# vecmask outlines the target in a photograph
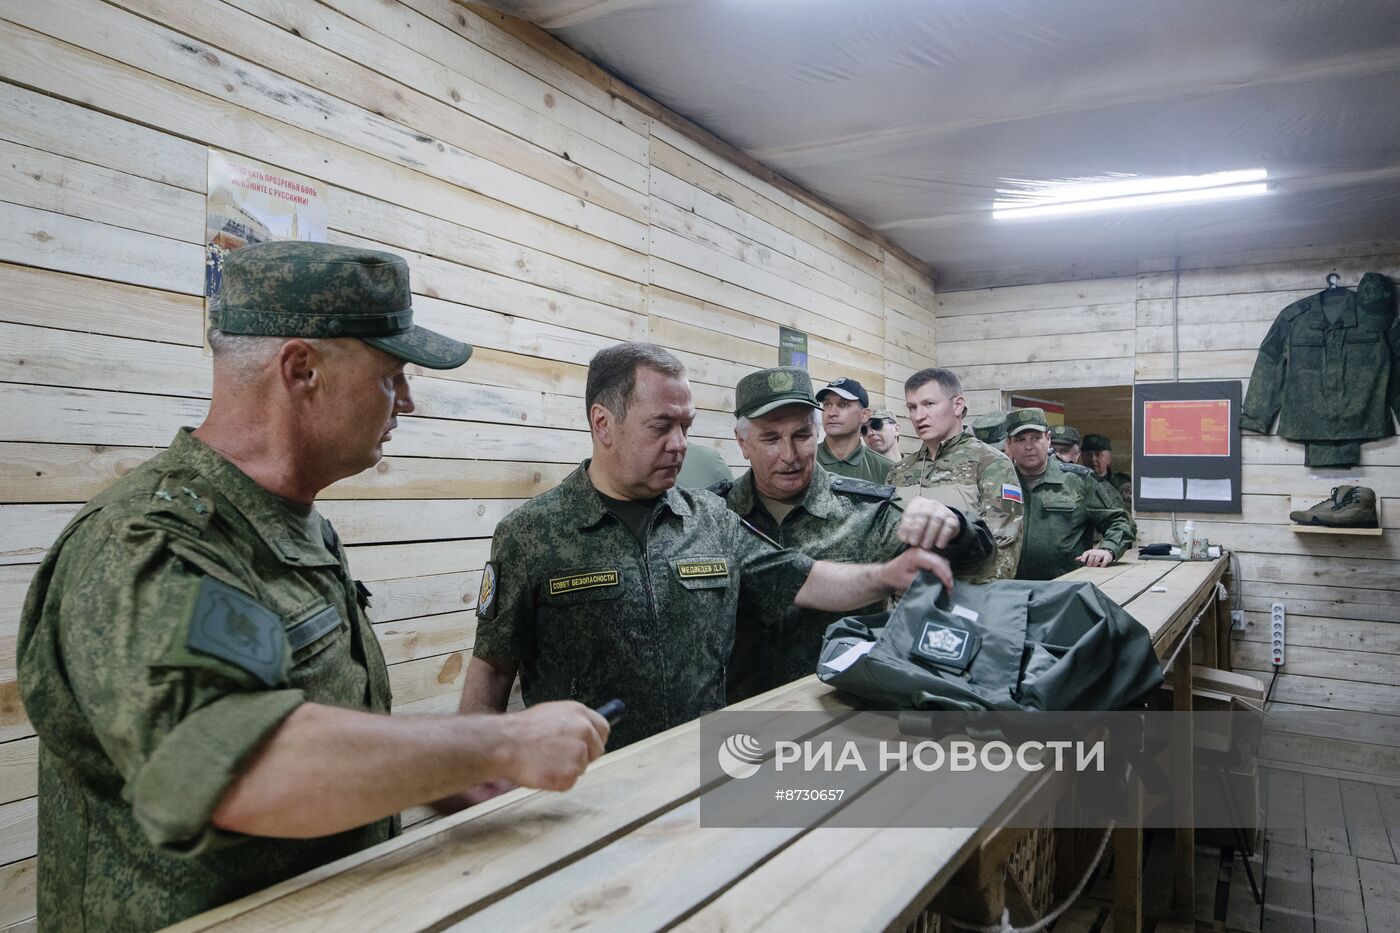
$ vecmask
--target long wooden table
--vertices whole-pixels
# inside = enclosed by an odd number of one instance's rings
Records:
[[[409,830],[403,836],[185,921],[171,930],[277,931],[368,930],[414,931],[519,929],[734,930],[804,928],[847,930],[900,929],[920,914],[958,870],[997,840],[1007,819],[1043,788],[1045,778],[1006,774],[988,804],[968,816],[979,825],[958,829],[862,829],[816,826],[806,829],[702,828],[699,824],[701,785],[698,722],[691,722],[603,757],[565,794],[518,790],[461,813]],[[1160,658],[1171,659],[1203,607],[1202,623],[1217,627],[1214,592],[1224,561],[1190,563],[1130,562],[1068,575],[1094,582],[1150,630]],[[852,710],[851,702],[811,676],[730,708],[765,711]],[[1116,933],[1141,929],[1140,830],[1123,830],[1116,841],[1118,865],[1135,865],[1130,884],[1120,881]],[[1178,853],[1176,885],[1190,903],[1194,862],[1190,848]],[[1174,694],[1190,704],[1190,644],[1173,665],[1173,677],[1186,679]],[[1178,847],[1194,842],[1189,835],[1178,837]]]

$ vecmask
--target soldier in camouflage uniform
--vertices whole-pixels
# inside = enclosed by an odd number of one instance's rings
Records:
[[[838,377],[816,394],[816,399],[823,407],[823,424],[826,435],[817,448],[817,461],[829,472],[881,484],[894,461],[861,442],[862,425],[871,417],[868,393],[857,380],[847,377]]]
[[[210,415],[198,430],[181,429],[169,448],[116,482],[82,508],[48,552],[31,585],[20,624],[17,652],[22,699],[39,740],[38,923],[44,931],[156,929],[387,839],[396,832],[396,812],[494,777],[565,787],[605,742],[607,723],[580,705],[511,726],[478,717],[389,718],[390,686],[383,656],[365,612],[369,591],[352,578],[337,536],[311,505],[317,490],[375,464],[398,415],[413,410],[403,362],[444,369],[464,363],[471,347],[413,326],[406,266],[398,256],[320,244],[270,242],[236,251],[224,263],[222,300],[213,311],[214,384]]]
[[[1098,482],[1108,491],[1114,494],[1124,508],[1130,511],[1132,502],[1132,477],[1128,474],[1112,469],[1112,453],[1111,440],[1108,436],[1100,434],[1089,434],[1084,437],[1082,447],[1084,459]]]
[[[980,441],[1004,453],[1005,441],[1005,415],[1001,411],[979,416],[972,421],[972,434]]]
[[[1076,428],[1066,425],[1051,426],[1049,433],[1052,452],[1064,464],[1080,465],[1081,449],[1081,439],[1080,434]]]
[[[808,373],[799,367],[779,367],[745,375],[736,388],[736,438],[751,468],[736,481],[718,483],[710,489],[725,497],[730,509],[781,545],[793,548],[815,559],[875,563],[893,558],[905,547],[898,535],[902,510],[893,501],[894,487],[828,473],[816,461],[818,406]],[[774,627],[739,626],[729,670],[728,702],[732,703],[813,673],[826,627],[846,614],[867,614],[883,610],[883,600],[844,614],[786,606]],[[944,517],[958,524],[956,537],[942,550],[955,567],[984,558],[996,545],[982,520],[951,511]],[[920,500],[941,510],[945,507]]]
[[[861,433],[865,443],[870,449],[887,457],[899,457],[900,426],[893,412],[888,409],[874,409],[869,422],[861,427]],[[879,479],[883,481],[883,476]]]
[[[957,573],[958,579],[977,584],[1015,577],[1022,538],[1022,493],[1015,470],[1004,454],[961,430],[966,406],[959,377],[948,369],[934,368],[918,371],[905,382],[905,394],[910,417],[923,445],[898,463],[886,481],[896,487],[898,497],[907,509],[916,498],[927,497],[982,518],[995,536],[997,552]]]
[[[837,564],[779,548],[746,526],[713,494],[674,486],[695,412],[683,365],[671,353],[651,344],[626,343],[600,351],[590,363],[585,402],[594,454],[558,486],[518,508],[498,524],[478,603],[478,631],[462,697],[462,711],[504,710],[517,670],[526,704],[570,696],[594,706],[619,697],[628,710],[613,732],[610,748],[620,747],[722,707],[736,623],[772,629],[788,605],[839,611],[867,605],[906,588],[920,569],[928,569],[951,582],[946,559],[925,550],[909,550],[885,564]]]
[[[1048,580],[1082,566],[1106,566],[1119,558],[1133,544],[1136,534],[1130,517],[1117,500],[1110,501],[1109,494],[1084,467],[1064,463],[1050,452],[1049,431],[1043,410],[1036,408],[1013,409],[1007,416],[1007,447],[1028,497],[1025,506],[1025,537],[1016,578],[1026,580]],[[1093,544],[1096,531],[1103,537],[1097,547]]]

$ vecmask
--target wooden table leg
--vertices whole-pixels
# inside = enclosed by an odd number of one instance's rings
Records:
[[[1207,611],[1201,622],[1200,627],[1203,639],[1202,664],[1219,668],[1219,652],[1220,620],[1219,602],[1212,593]]]
[[[1193,916],[1195,884],[1194,776],[1193,734],[1190,715],[1192,708],[1192,678],[1188,652],[1183,652],[1173,665],[1173,711],[1177,714],[1172,732],[1174,771],[1173,775],[1176,828],[1174,832],[1173,865],[1173,914],[1189,919]]]
[[[1127,825],[1113,831],[1114,866],[1112,924],[1113,933],[1141,933],[1143,920],[1142,897],[1142,858],[1144,835],[1142,827],[1143,803],[1143,790],[1141,782],[1136,775],[1131,775],[1127,792],[1129,796]]]

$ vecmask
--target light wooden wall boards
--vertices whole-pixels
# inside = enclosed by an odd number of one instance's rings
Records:
[[[412,369],[417,414],[406,419],[379,467],[327,489],[322,507],[347,543],[355,572],[374,582],[374,617],[401,711],[451,710],[475,633],[473,603],[495,522],[522,501],[557,484],[590,450],[582,419],[585,365],[596,350],[618,340],[654,340],[676,351],[689,367],[699,413],[691,439],[743,465],[732,435],[733,384],[750,369],[776,364],[779,326],[807,332],[814,378],[858,377],[880,402],[906,375],[934,358],[933,288],[927,268],[863,227],[522,24],[448,0],[0,0],[0,359],[0,929],[33,917],[35,740],[15,686],[14,645],[21,602],[37,561],[77,505],[166,445],[178,427],[201,420],[212,388],[203,343],[203,241],[208,150],[212,147],[316,179],[328,187],[329,240],[393,250],[409,258],[419,318],[477,346],[468,366],[445,374]]]
[[[1235,633],[1233,664],[1267,679],[1273,674],[1266,652],[1269,605],[1277,600],[1288,604],[1288,662],[1279,675],[1272,698],[1285,706],[1368,711],[1400,716],[1400,683],[1394,675],[1400,650],[1394,595],[1400,586],[1400,438],[1364,445],[1361,466],[1344,471],[1305,468],[1302,445],[1271,436],[1244,435],[1241,515],[1177,514],[1178,524],[1192,518],[1198,533],[1237,552],[1247,629]],[[1114,278],[947,292],[937,295],[939,360],[962,372],[974,407],[996,405],[1002,388],[1128,384],[1173,378],[1172,262],[1144,264],[1150,271]],[[1219,257],[1184,256],[1176,303],[1176,343],[1182,380],[1237,379],[1248,381],[1260,342],[1283,306],[1325,287],[1325,274],[1337,270],[1345,284],[1355,285],[1365,271],[1400,276],[1400,243],[1367,243]],[[1377,539],[1294,534],[1287,528],[1292,495],[1323,499],[1336,484],[1349,481],[1372,487],[1382,499],[1385,533]],[[1271,751],[1282,767],[1350,772],[1371,780],[1395,773],[1395,750],[1350,736],[1302,736]],[[1145,542],[1169,540],[1170,515],[1138,514],[1140,537]],[[1043,371],[1049,379],[1031,381]]]

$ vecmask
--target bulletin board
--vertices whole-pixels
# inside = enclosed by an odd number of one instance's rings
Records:
[[[1134,509],[1140,512],[1241,512],[1241,488],[1240,413],[1243,385],[1237,381],[1143,384],[1134,386]]]

